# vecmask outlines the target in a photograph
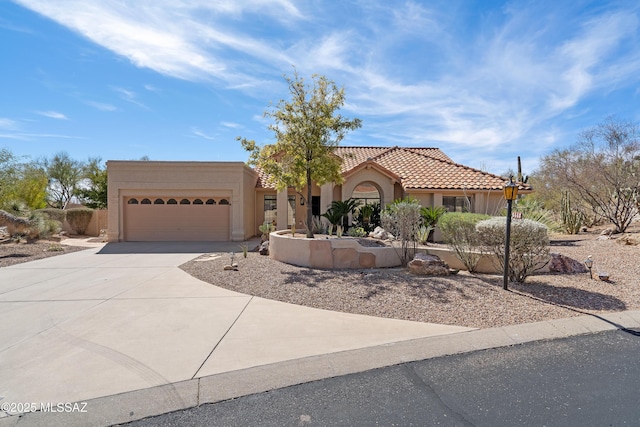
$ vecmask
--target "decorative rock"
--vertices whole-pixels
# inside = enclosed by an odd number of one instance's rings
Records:
[[[408,263],[410,273],[418,275],[449,275],[449,266],[437,256],[419,253],[415,255],[413,260]]]
[[[609,227],[605,229],[599,234],[602,236],[607,235],[605,236],[610,236],[613,234],[615,234],[616,230],[614,227]]]
[[[636,238],[628,234],[625,234],[617,239],[616,242],[617,243],[621,244],[626,245],[636,246],[640,244],[640,241]]]
[[[260,255],[269,255],[269,241],[264,241],[260,246],[259,251]]]
[[[572,274],[579,273],[584,273],[589,272],[584,263],[560,254],[556,253],[550,253],[551,259],[549,263],[549,272],[560,273]]]
[[[226,271],[230,270],[234,271],[238,271],[237,264],[233,264],[235,265],[226,265],[222,268]]]
[[[389,233],[381,227],[377,226],[373,231],[369,233],[369,237],[370,237],[383,240],[393,240],[394,236],[390,233]]]

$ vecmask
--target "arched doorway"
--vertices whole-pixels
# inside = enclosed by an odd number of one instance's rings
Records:
[[[360,200],[362,205],[369,205],[373,204],[380,203],[383,195],[379,186],[373,182],[369,181],[365,181],[358,184],[354,189],[351,196],[352,198]]]
[[[379,225],[380,217],[381,202],[383,199],[382,189],[375,183],[371,181],[364,181],[355,186],[350,197],[359,201],[359,206],[353,219],[361,227],[367,232],[371,231],[375,226]]]

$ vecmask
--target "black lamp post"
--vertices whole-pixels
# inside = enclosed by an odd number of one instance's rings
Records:
[[[590,275],[590,279],[594,280],[593,279],[592,271],[593,263],[592,257],[590,254],[584,262],[585,266],[588,268]]]
[[[505,185],[504,190],[504,196],[507,202],[506,232],[505,247],[504,265],[503,288],[504,290],[508,290],[509,262],[509,256],[510,234],[512,210],[512,202],[517,198],[518,188],[517,184],[513,182],[513,176],[511,176],[508,184]]]

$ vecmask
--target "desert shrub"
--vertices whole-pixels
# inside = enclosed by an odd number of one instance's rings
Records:
[[[0,210],[0,226],[6,226],[8,234],[13,237],[16,236],[26,236],[30,234],[31,230],[31,225],[30,221],[26,218],[19,217],[12,214],[3,210]]]
[[[262,241],[267,240],[269,240],[269,237],[270,233],[276,230],[276,227],[270,222],[266,221],[261,225],[259,226],[259,230],[262,234],[261,239]]]
[[[51,208],[43,208],[45,209],[40,209],[35,212],[45,215],[47,219],[54,220],[60,222],[61,224],[65,222],[66,217],[66,213],[67,211],[61,209]]]
[[[455,251],[456,255],[470,272],[475,272],[478,263],[482,255],[480,240],[476,230],[476,226],[479,222],[491,218],[487,215],[471,213],[452,212],[444,214],[439,220],[438,224],[445,242]]]
[[[31,239],[44,238],[60,232],[61,228],[61,223],[58,221],[50,219],[42,213],[35,211],[29,219],[29,226],[27,236]]]
[[[417,241],[421,244],[425,244],[430,240],[428,239],[432,236],[433,228],[434,227],[430,226],[422,225],[419,229],[417,235]]]
[[[312,219],[312,232],[315,234],[327,234],[330,224],[327,218],[322,216],[313,216]]]
[[[28,217],[30,213],[29,208],[25,202],[18,200],[11,200],[5,204],[6,209],[5,209],[7,213],[11,214],[17,217]]]
[[[393,203],[387,206],[381,214],[382,227],[400,241],[400,251],[398,255],[401,261],[402,267],[406,266],[416,253],[416,245],[422,220],[420,213],[420,206],[417,201],[413,199],[406,198],[403,200],[397,200]]]
[[[531,274],[545,265],[549,259],[549,244],[548,229],[544,224],[527,219],[512,221],[511,226],[509,268],[509,281],[522,283]],[[496,267],[504,271],[504,256],[506,232],[506,217],[495,217],[490,219],[479,222],[476,228],[483,250],[496,256]]]
[[[521,219],[529,219],[543,224],[547,226],[549,230],[561,231],[562,227],[555,220],[553,212],[543,208],[543,207],[539,200],[526,196],[518,200],[517,200],[512,211],[521,213]],[[502,216],[506,216],[506,208],[501,213]]]
[[[66,211],[66,218],[68,222],[71,227],[76,233],[80,235],[84,235],[93,215],[93,209],[87,208],[74,208]]]
[[[367,231],[362,227],[352,227],[348,230],[347,235],[353,237],[364,237],[368,235]]]

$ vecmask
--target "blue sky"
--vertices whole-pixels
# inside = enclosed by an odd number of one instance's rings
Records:
[[[516,167],[516,156],[521,155],[526,174],[536,167],[540,155],[574,143],[579,132],[611,115],[633,120],[640,120],[640,3],[633,1],[405,1],[181,0],[91,1],[81,0],[0,0],[0,47],[2,70],[0,85],[0,145],[21,156],[48,157],[63,149],[79,160],[98,156],[103,159],[202,160],[244,161],[248,158],[234,138],[241,135],[262,144],[274,142],[262,114],[270,104],[288,96],[283,74],[292,74],[292,65],[307,79],[314,73],[323,74],[345,88],[347,103],[341,113],[362,119],[364,127],[349,134],[342,145],[394,146],[436,146],[459,163],[497,173]]]

